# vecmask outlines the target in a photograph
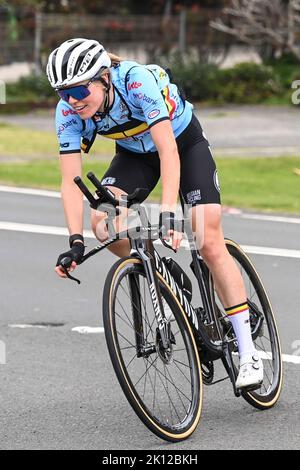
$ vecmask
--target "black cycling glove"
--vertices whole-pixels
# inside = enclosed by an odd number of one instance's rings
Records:
[[[168,231],[171,230],[177,231],[179,232],[183,232],[183,228],[181,219],[180,221],[175,218],[175,214],[176,213],[164,211],[166,212],[161,212],[159,216],[159,231],[163,236],[167,235]]]
[[[82,259],[84,254],[85,248],[84,244],[80,242],[76,241],[72,243],[70,241],[71,246],[70,250],[59,255],[56,265],[56,267],[60,265],[63,258],[70,258],[72,263],[74,261],[78,264]]]

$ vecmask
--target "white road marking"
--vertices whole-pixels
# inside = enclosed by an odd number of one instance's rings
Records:
[[[104,333],[104,329],[105,328],[101,327],[79,326],[71,328],[71,331],[76,332],[80,334],[100,334]],[[25,329],[30,328],[45,329],[49,327],[43,325],[23,324],[9,324],[8,327],[13,328]],[[283,362],[291,363],[296,364],[300,364],[300,356],[294,355],[282,354],[282,358]],[[259,354],[262,359],[270,360],[272,356],[271,352],[259,351]]]
[[[281,257],[294,258],[300,258],[300,250],[295,250],[279,248],[265,247],[246,245],[241,245],[242,249],[246,252],[250,254],[253,254],[269,256]]]
[[[300,364],[300,356],[292,355],[282,354],[282,356],[283,362],[287,362],[296,364]]]
[[[83,326],[79,326],[77,327],[73,327],[71,331],[77,332],[81,334],[87,334],[102,333],[104,332],[104,328],[102,327],[95,327]]]
[[[27,195],[40,196],[46,197],[59,198],[61,197],[61,193],[59,192],[46,190],[42,190],[30,188],[12,187],[0,185],[0,192],[4,192]]]
[[[0,230],[16,231],[41,234],[52,235],[69,236],[68,229],[64,227],[52,226],[41,225],[35,224],[26,224],[22,223],[8,222],[0,221]],[[95,236],[91,230],[87,230],[83,233],[86,238],[91,238],[95,239]]]
[[[268,215],[252,214],[246,214],[242,213],[242,214],[238,216],[243,219],[249,219],[265,221],[270,222],[287,223],[296,224],[300,224],[300,218],[291,217],[275,216]]]
[[[296,364],[300,364],[300,356],[294,355],[282,354],[282,358],[283,362],[293,363]],[[259,351],[259,356],[263,359],[269,360],[273,357],[272,356],[271,352],[269,352]]]
[[[27,224],[10,222],[0,221],[0,230],[15,231],[40,234],[53,235],[68,236],[69,234],[67,229],[63,227],[52,226],[48,226],[32,224]],[[265,247],[246,245],[241,245],[242,249],[248,253],[251,254],[279,257],[294,258],[300,259],[300,250],[294,250],[281,248]],[[84,230],[84,237],[94,239],[96,244],[95,236],[91,230]],[[183,240],[181,246],[185,248],[189,246],[187,240]],[[154,243],[161,243],[159,240]]]
[[[48,226],[32,224],[26,224],[0,221],[0,230],[17,231],[42,234],[68,236],[68,231],[65,227]],[[300,250],[292,250],[268,247],[264,247],[245,245],[241,247],[248,253],[253,254],[275,256],[294,258],[300,258]],[[0,185],[0,192],[5,192],[19,194],[38,196],[57,198],[61,197],[60,192],[25,188],[10,187]],[[235,216],[241,218],[266,221],[270,222],[285,223],[300,224],[300,218],[276,216],[256,214],[245,214],[232,211]],[[105,328],[99,327],[80,326],[72,328],[72,331],[82,334],[103,333]],[[18,328],[23,329],[30,328],[45,329],[48,327],[43,325],[21,324],[9,324],[8,326],[12,328]],[[296,364],[300,364],[300,356],[284,354],[282,356],[284,362]],[[95,238],[93,232],[87,230],[83,232],[86,238]],[[269,359],[272,353],[265,353],[261,352],[260,354],[263,359]],[[183,246],[188,247],[188,242],[183,239]]]
[[[282,223],[300,224],[300,218],[292,217],[275,216],[271,215],[257,214],[248,214],[237,208],[224,206],[224,211],[227,216],[234,215],[234,217],[239,217],[245,219],[259,220],[264,221]],[[8,186],[0,185],[0,192],[5,192],[19,194],[37,196],[57,198],[61,198],[61,193],[56,191],[45,190],[41,190],[32,188],[12,187]],[[180,207],[178,204],[178,208],[180,211]]]
[[[15,328],[25,329],[28,328],[33,328],[44,329],[48,327],[44,325],[40,325],[24,324],[9,324],[8,327]]]

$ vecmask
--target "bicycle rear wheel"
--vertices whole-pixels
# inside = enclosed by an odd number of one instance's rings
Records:
[[[251,328],[253,341],[258,352],[264,364],[264,379],[260,388],[254,391],[243,391],[242,396],[248,403],[257,408],[262,410],[270,408],[278,401],[282,387],[282,378],[283,374],[281,350],[279,337],[275,319],[270,301],[260,278],[254,266],[248,257],[238,244],[231,240],[225,239],[226,245],[229,252],[235,261],[243,278],[247,293],[247,299],[249,306]],[[234,364],[235,364],[237,373],[239,361],[237,343],[233,329],[230,321],[226,315],[224,308],[218,298],[213,286],[212,276],[210,275],[211,294],[214,300],[216,315],[219,321],[219,326],[226,339],[231,341],[230,348]]]
[[[136,413],[146,426],[160,438],[174,442],[188,438],[196,428],[200,418],[202,405],[202,387],[201,368],[196,344],[189,323],[176,298],[162,277],[157,272],[163,302],[171,311],[169,326],[171,333],[172,343],[167,355],[162,352],[160,336],[145,274],[141,261],[136,258],[129,257],[118,261],[111,269],[106,280],[103,299],[103,315],[106,340],[113,366],[120,384],[126,397]]]

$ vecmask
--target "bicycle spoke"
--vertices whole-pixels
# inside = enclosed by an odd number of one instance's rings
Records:
[[[153,402],[153,413],[155,409],[156,393],[155,395],[156,380],[157,372],[155,368],[154,377],[154,387]]]
[[[179,432],[186,433],[191,426],[192,420],[197,418],[196,409],[200,407],[199,398],[202,390],[198,381],[199,375],[196,358],[197,352],[190,331],[186,329],[185,320],[180,318],[178,308],[175,304],[174,320],[168,324],[168,329],[172,334],[172,341],[169,352],[171,358],[167,361],[167,351],[164,351],[160,330],[158,328],[156,314],[151,297],[148,281],[141,265],[134,267],[121,265],[119,277],[115,277],[113,305],[114,322],[112,324],[117,340],[113,346],[117,353],[116,359],[121,362],[121,371],[116,371],[124,391],[137,414],[141,406],[144,411],[145,419],[157,426],[161,433],[164,428],[167,436]],[[173,304],[172,295],[169,291],[165,282],[159,278],[159,285],[161,289],[162,301],[164,309]],[[140,355],[137,349],[138,345],[142,348]]]
[[[136,284],[136,286],[139,292],[139,296],[143,307],[144,307],[145,316],[144,317],[145,325],[147,325],[153,334],[152,330],[148,316],[147,309],[146,311],[146,306],[144,300],[145,298],[146,300],[145,283],[145,279],[143,276],[144,288],[144,298],[142,297],[140,287],[139,287],[136,279],[134,279]],[[146,334],[146,340],[148,336]]]
[[[138,332],[135,328],[133,324],[130,323],[130,324],[126,322],[124,318],[116,311],[115,310],[115,315],[121,320],[137,334],[141,337],[142,337],[142,334]]]
[[[148,374],[148,369],[146,369],[145,373],[141,376],[139,380],[134,384],[135,388],[136,388],[136,387],[145,375],[147,372]],[[149,368],[153,366],[155,365],[153,364],[157,361],[158,357],[158,356],[154,359],[156,360],[152,363],[151,364]],[[147,361],[149,359],[148,357]]]
[[[175,382],[173,382],[168,379],[167,378],[168,382],[170,382],[176,390],[178,390],[188,401],[189,399],[184,393],[184,392],[177,387],[176,386],[174,383]],[[161,371],[160,372],[158,368],[157,370],[159,374],[162,374]]]
[[[268,363],[273,374],[274,375],[273,363],[273,359],[268,357],[264,359],[268,362]],[[256,343],[256,347],[262,351],[268,356],[269,354],[266,350],[262,348]]]
[[[149,375],[149,379],[152,389],[152,390],[155,396],[155,387],[154,389],[150,374]],[[164,414],[162,413],[158,402],[157,404],[159,411],[159,412],[162,416]],[[148,369],[149,370],[152,366],[153,365],[152,363]],[[148,362],[149,362],[148,358],[147,361]]]
[[[133,347],[136,348],[136,346],[134,345],[128,340],[119,332],[118,331],[117,329],[118,334],[129,344]]]
[[[175,412],[176,413],[179,420],[180,420],[180,416],[179,416],[176,408],[169,394],[161,377],[159,376],[161,375],[168,381],[167,377],[163,375],[163,373],[157,369],[157,370],[160,375],[158,375],[158,377],[160,380],[168,396],[169,400],[169,406],[171,403],[173,407]]]
[[[145,396],[146,385],[147,381],[147,373],[145,376],[144,386],[143,395],[143,400]],[[144,360],[144,364],[145,362],[145,358],[143,358]],[[146,368],[146,365],[145,366]]]
[[[173,362],[176,362],[186,367],[191,370],[191,369],[190,365],[184,363],[180,361],[175,359],[176,358],[173,358]],[[176,351],[177,353],[177,350]]]
[[[273,357],[269,358],[271,359],[267,358],[267,361],[273,374],[274,374],[273,361]],[[264,348],[264,352],[268,355],[269,355],[265,349]],[[263,351],[263,350],[261,347],[260,349]],[[258,345],[257,345],[258,347],[260,346]]]
[[[166,381],[166,388],[169,399],[169,406],[171,419],[172,425],[174,421],[173,420],[172,410],[170,398],[168,387],[167,378]],[[164,363],[163,365],[164,369],[164,374],[166,379],[166,367]],[[178,414],[178,417],[180,420],[179,416]]]
[[[121,283],[120,286],[127,297],[130,301],[131,305],[133,305],[139,312],[139,309],[135,302],[133,302],[132,298],[125,289],[122,285]],[[127,316],[127,315],[124,309],[123,309],[126,316]],[[121,302],[118,299],[119,303]],[[129,321],[130,321],[128,317],[127,317]]]
[[[124,366],[127,368],[128,368],[134,359],[137,358],[137,354],[135,354],[128,364]]]
[[[187,410],[185,405],[180,395],[176,389],[175,389],[180,400],[187,416],[188,412],[188,410]],[[169,375],[171,379],[170,371],[168,369],[167,372]],[[189,398],[188,401],[190,402]]]
[[[121,305],[121,301],[117,298],[117,300],[123,311],[130,324],[132,328],[134,328],[133,323],[132,325],[131,321],[128,316],[122,304]],[[129,295],[128,294],[125,290],[123,286],[121,285],[120,285],[126,295],[129,299],[133,306],[134,304],[135,308],[136,306]]]
[[[265,338],[271,345],[272,343],[272,341],[264,335],[263,335],[259,338]]]
[[[131,349],[136,349],[136,347],[134,346],[130,346],[126,347],[120,348],[121,351]]]

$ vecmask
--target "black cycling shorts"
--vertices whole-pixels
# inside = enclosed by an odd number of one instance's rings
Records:
[[[192,205],[212,203],[220,204],[220,191],[217,172],[216,165],[211,153],[208,142],[204,135],[200,124],[194,114],[190,123],[187,127],[176,139],[181,164],[180,187],[180,194],[183,198],[185,203]],[[160,160],[158,152],[138,153],[129,151],[117,144],[116,148],[117,152],[104,176],[102,180],[102,185],[114,186],[123,190],[128,194],[132,193],[136,188],[147,188],[151,192],[155,187],[160,177]]]

